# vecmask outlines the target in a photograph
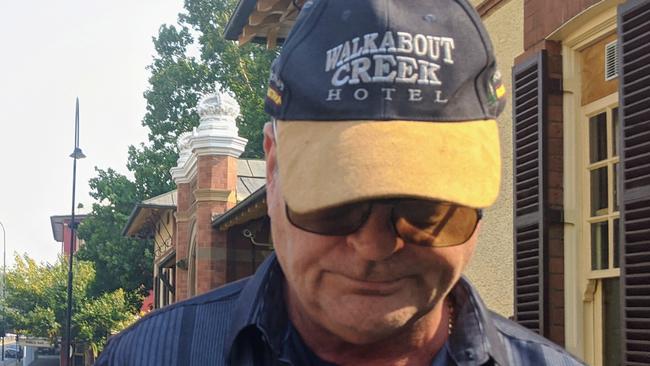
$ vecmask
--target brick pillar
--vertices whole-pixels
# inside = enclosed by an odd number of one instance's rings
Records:
[[[215,155],[198,156],[197,163],[197,185],[194,195],[196,202],[197,247],[196,252],[196,294],[201,294],[226,283],[227,261],[226,233],[213,229],[211,223],[214,216],[225,212],[236,204],[237,164],[237,159],[231,156]]]
[[[199,127],[178,137],[179,158],[177,167],[171,169],[172,177],[177,185],[178,191],[177,213],[176,260],[186,263],[185,269],[177,266],[176,299],[180,300],[206,292],[225,283],[227,270],[226,265],[227,251],[226,234],[212,229],[212,220],[215,215],[224,213],[236,204],[237,168],[237,159],[243,153],[247,140],[239,137],[235,121],[239,113],[239,105],[229,94],[209,94],[201,100],[197,108],[200,119]]]
[[[177,183],[177,200],[176,225],[175,238],[176,262],[183,261],[187,264],[190,239],[190,224],[191,218],[190,214],[191,200],[190,183]],[[175,293],[175,299],[178,301],[188,298],[188,268],[182,269],[177,266],[176,270]]]

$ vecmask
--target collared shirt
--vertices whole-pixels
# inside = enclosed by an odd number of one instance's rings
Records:
[[[317,357],[302,341],[288,319],[283,294],[284,276],[275,256],[271,255],[252,277],[232,283],[203,295],[177,303],[151,313],[126,330],[111,338],[107,346],[98,359],[95,365],[132,366],[259,365],[332,365]],[[431,366],[463,365],[583,365],[579,361],[557,345],[507,319],[488,310],[471,284],[463,277],[452,291],[456,312],[453,332],[445,345],[431,361]]]

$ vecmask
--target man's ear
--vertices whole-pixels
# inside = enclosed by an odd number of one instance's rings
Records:
[[[272,184],[275,178],[275,174],[277,173],[276,145],[274,130],[273,126],[271,122],[267,122],[264,126],[263,133],[264,131],[263,148],[265,153],[266,161],[266,174],[267,184]]]

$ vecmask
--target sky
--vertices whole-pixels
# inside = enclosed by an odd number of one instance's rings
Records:
[[[80,146],[87,158],[77,161],[76,200],[89,210],[93,202],[89,195],[88,180],[96,175],[95,167],[105,169],[110,167],[130,177],[126,168],[128,146],[147,141],[147,129],[140,124],[147,108],[143,93],[147,89],[149,73],[146,69],[155,54],[152,39],[162,24],[175,24],[183,5],[182,0],[114,0],[110,1],[88,0],[26,0],[22,1],[0,1],[0,220],[6,231],[6,264],[9,269],[14,262],[14,253],[26,254],[40,262],[54,262],[61,250],[61,244],[54,241],[49,216],[71,214],[72,202],[73,160],[69,156],[74,148],[75,97],[80,99]]]

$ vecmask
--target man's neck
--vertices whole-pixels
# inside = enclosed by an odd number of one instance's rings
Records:
[[[421,317],[412,324],[407,325],[397,333],[377,342],[366,344],[356,344],[347,342],[314,322],[294,308],[289,300],[289,316],[294,326],[307,346],[321,359],[338,365],[409,366],[429,365],[431,361],[443,347],[448,337],[450,320],[451,315],[445,301],[441,301],[433,310]]]

